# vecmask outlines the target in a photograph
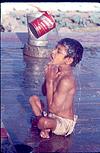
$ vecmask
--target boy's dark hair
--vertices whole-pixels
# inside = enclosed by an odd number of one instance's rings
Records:
[[[79,41],[78,41],[74,39],[68,38],[63,38],[65,39],[61,39],[58,43],[58,45],[62,45],[66,47],[67,45],[68,47],[67,56],[65,56],[65,58],[68,57],[72,57],[73,59],[73,63],[72,61],[71,66],[76,66],[76,64],[80,62],[82,58],[83,50],[83,48]]]

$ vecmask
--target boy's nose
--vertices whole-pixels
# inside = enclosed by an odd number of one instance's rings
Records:
[[[52,54],[56,54],[57,52],[57,50],[55,48],[52,52]]]

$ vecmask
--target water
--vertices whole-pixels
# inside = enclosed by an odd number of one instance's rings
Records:
[[[24,144],[29,146],[33,148],[34,152],[38,152],[40,151],[47,152],[51,151],[52,152],[56,151],[63,152],[91,152],[91,147],[93,152],[100,152],[100,134],[99,136],[100,128],[100,109],[99,105],[100,99],[100,84],[99,86],[100,78],[100,51],[100,47],[95,47],[95,48],[91,45],[93,47],[85,47],[83,58],[80,64],[76,67],[75,72],[77,79],[78,85],[77,92],[75,96],[75,107],[76,113],[80,116],[74,132],[72,136],[66,138],[58,136],[52,135],[51,139],[47,140],[44,140],[39,137],[39,133],[36,128],[31,129],[30,119],[33,114],[30,106],[28,100],[31,95],[36,95],[40,97],[44,102],[46,104],[45,98],[42,94],[41,88],[44,78],[44,72],[43,74],[44,65],[48,63],[48,58],[34,58],[27,56],[23,56],[23,50],[18,43],[14,42],[14,48],[12,42],[4,42],[2,47],[1,54],[1,90],[2,118],[4,123],[7,128],[13,142],[13,144]]]

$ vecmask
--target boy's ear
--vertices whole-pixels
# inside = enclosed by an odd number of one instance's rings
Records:
[[[66,58],[65,59],[65,63],[70,65],[73,61],[73,58],[69,57],[68,57]]]

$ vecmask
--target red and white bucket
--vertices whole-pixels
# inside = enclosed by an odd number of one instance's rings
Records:
[[[46,11],[42,11],[43,14],[39,17],[35,19],[29,23],[28,24],[31,31],[34,35],[37,39],[38,38],[49,32],[51,30],[55,28],[56,27],[56,23],[54,17]]]

